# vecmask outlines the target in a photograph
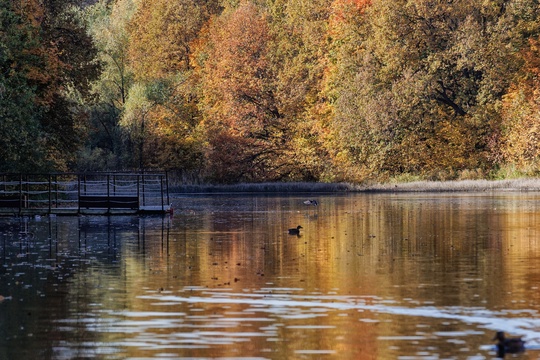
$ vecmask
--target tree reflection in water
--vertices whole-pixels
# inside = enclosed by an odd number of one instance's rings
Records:
[[[527,338],[527,344],[538,345],[539,271],[535,265],[540,257],[538,215],[536,194],[375,194],[319,195],[319,207],[305,207],[305,196],[200,196],[175,199],[175,217],[108,217],[0,218],[1,247],[0,295],[0,359],[37,357],[47,359],[95,358],[110,359],[166,357],[308,358],[332,356],[355,359],[394,359],[400,356],[421,358],[444,357],[495,356],[491,339],[496,329]],[[288,236],[288,229],[299,224],[304,228],[300,238]]]

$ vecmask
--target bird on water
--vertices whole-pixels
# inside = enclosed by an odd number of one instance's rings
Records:
[[[318,204],[317,200],[313,200],[309,199],[302,202],[306,205],[308,205],[317,206]]]
[[[292,228],[288,230],[289,235],[299,235],[300,233],[300,229],[302,229],[302,226],[298,225],[296,228]]]
[[[520,338],[506,338],[504,331],[498,331],[493,339],[499,341],[496,345],[497,349],[497,356],[502,358],[507,354],[512,354],[519,353],[525,351],[525,341]]]

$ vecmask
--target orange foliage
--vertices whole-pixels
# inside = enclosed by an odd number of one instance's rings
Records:
[[[217,22],[210,32],[210,40],[213,45],[208,56],[205,72],[207,73],[205,92],[211,103],[212,108],[211,112],[220,122],[241,134],[247,135],[262,131],[265,126],[271,118],[272,102],[271,94],[267,90],[271,78],[268,72],[267,48],[270,37],[266,20],[260,15],[254,5],[245,3],[233,13]]]
[[[252,165],[252,157],[256,155],[250,152],[254,149],[254,140],[244,137],[232,134],[225,131],[220,131],[212,134],[210,141],[214,144],[207,155],[213,165],[212,170],[213,173],[211,177],[218,179],[220,182],[233,183],[240,179],[252,178],[257,178],[257,172],[263,170]]]
[[[497,155],[500,162],[512,164],[521,172],[540,171],[540,164],[536,164],[540,154],[540,103],[539,99],[540,93],[540,41],[536,39],[529,39],[528,48],[522,52],[522,58],[525,64],[523,75],[511,87],[503,99],[502,118],[502,130],[498,144],[499,153]]]
[[[222,181],[255,181],[276,179],[283,175],[274,169],[284,169],[283,156],[288,146],[285,136],[286,128],[275,97],[275,78],[269,57],[270,45],[273,39],[265,16],[256,6],[249,2],[242,2],[237,9],[233,9],[214,20],[209,29],[207,42],[204,48],[204,55],[199,56],[205,59],[201,70],[203,97],[204,121],[210,144],[209,159],[216,177]]]
[[[524,57],[526,61],[527,67],[530,71],[536,75],[540,74],[540,41],[536,39],[529,39],[529,49],[525,53]]]
[[[371,4],[371,0],[334,0],[331,5],[332,11],[332,19],[337,22],[346,21],[352,17],[364,13],[366,8]]]
[[[35,99],[36,104],[40,106],[50,106],[54,101],[54,97],[64,88],[60,79],[62,70],[69,66],[60,60],[60,51],[54,41],[45,42],[41,37],[43,32],[42,26],[45,16],[45,9],[37,0],[19,0],[11,2],[15,12],[28,21],[26,25],[30,25],[32,41],[27,44],[32,46],[21,50],[21,54],[26,57],[34,60],[18,64],[22,67],[16,70],[21,72],[29,81],[39,89],[38,95]]]

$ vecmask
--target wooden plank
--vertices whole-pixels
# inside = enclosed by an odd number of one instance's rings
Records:
[[[109,196],[109,202],[110,208],[117,208],[138,209],[139,207],[139,200],[137,196]]]
[[[80,195],[79,198],[79,208],[111,208],[134,209],[139,209],[139,200],[137,196],[122,196]]]

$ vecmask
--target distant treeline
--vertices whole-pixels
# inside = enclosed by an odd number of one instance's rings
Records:
[[[540,171],[540,4],[534,0],[89,0],[0,0],[0,172],[75,171],[162,169],[177,172],[177,179],[184,183],[307,182],[360,182],[394,180],[442,180],[536,176]]]

